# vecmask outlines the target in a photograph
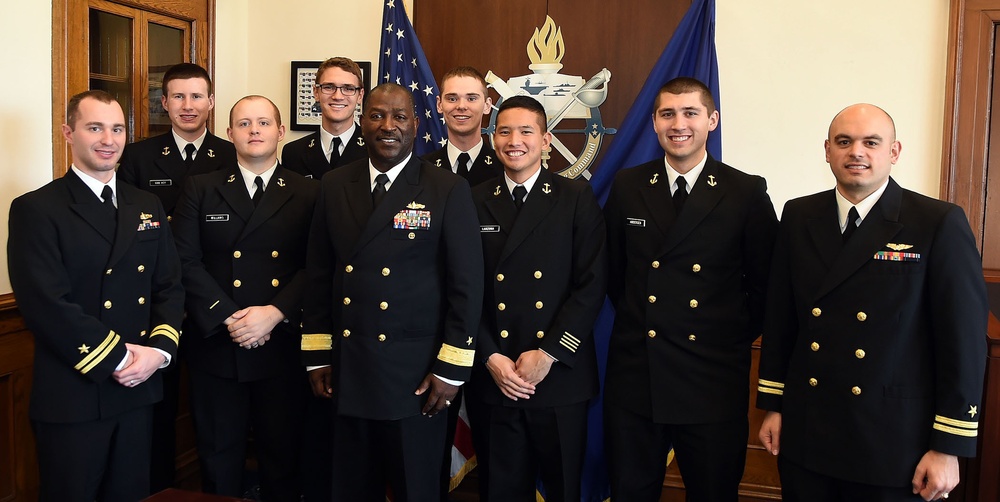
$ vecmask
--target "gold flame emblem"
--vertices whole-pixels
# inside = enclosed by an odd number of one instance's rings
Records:
[[[527,45],[527,54],[532,64],[559,64],[565,53],[564,41],[561,32],[561,28],[558,27],[550,16],[546,16],[546,20],[541,29],[536,28],[533,36],[529,41]]]

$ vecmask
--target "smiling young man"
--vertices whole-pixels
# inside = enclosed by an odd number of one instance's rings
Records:
[[[442,413],[471,374],[482,302],[482,252],[470,190],[465,180],[419,160],[411,154],[419,118],[415,116],[413,96],[405,87],[384,83],[370,92],[360,123],[370,156],[324,175],[312,224],[308,253],[309,291],[305,301],[302,342],[303,360],[311,366],[309,376],[315,395],[335,399],[333,466],[333,500],[368,501],[384,499],[387,483],[398,500],[433,501],[440,499],[440,469],[443,459],[447,413]]]
[[[988,309],[979,253],[965,215],[959,207],[902,189],[889,175],[902,150],[891,117],[875,105],[859,104],[844,109],[833,119],[825,145],[826,158],[837,182],[834,189],[789,201],[784,208],[772,266],[760,366],[757,406],[767,411],[759,433],[763,446],[777,457],[785,501],[911,501],[945,499],[959,482],[959,457],[975,457],[985,358],[985,337]]]
[[[651,121],[665,157],[618,172],[605,207],[611,268],[608,292],[617,312],[609,349],[605,394],[605,425],[613,499],[642,502],[659,500],[668,452],[673,448],[690,500],[735,501],[745,462],[751,343],[760,335],[767,278],[777,220],[762,177],[745,174],[712,158],[706,151],[707,136],[716,129],[720,117],[708,87],[694,79],[681,77],[664,84],[656,99]]]
[[[487,84],[481,73],[473,67],[461,66],[451,70],[444,75],[441,81],[441,92],[437,99],[437,110],[443,116],[448,132],[448,144],[440,149],[426,155],[422,158],[438,167],[448,169],[466,179],[473,187],[483,182],[495,179],[502,170],[494,151],[484,140],[481,130],[483,117],[491,112],[492,101],[487,92]]]
[[[320,105],[322,117],[319,130],[284,146],[281,153],[282,165],[287,168],[308,178],[320,179],[326,172],[354,161],[368,157],[365,142],[355,121],[355,113],[359,103],[363,102],[364,92],[361,68],[353,60],[343,57],[334,57],[323,62],[317,70],[313,93],[315,101]]]
[[[261,96],[247,96],[236,102],[230,113],[229,137],[236,147],[237,161],[218,171],[189,178],[176,210],[174,225],[184,273],[189,340],[184,353],[190,371],[192,412],[195,427],[203,488],[206,492],[241,497],[247,439],[251,430],[255,442],[262,497],[266,500],[297,502],[300,498],[299,462],[302,414],[306,389],[304,370],[299,363],[300,316],[305,284],[305,254],[309,226],[318,190],[317,184],[283,168],[277,161],[277,146],[285,134],[279,111],[270,100]]]
[[[161,369],[171,363],[178,349],[184,297],[178,258],[163,207],[154,196],[118,181],[115,169],[127,132],[122,108],[108,93],[94,90],[71,97],[62,131],[72,151],[73,164],[66,175],[12,201],[9,218],[8,269],[18,306],[35,340],[30,416],[38,448],[40,501],[136,501],[150,495],[149,474],[153,404],[162,398]]]
[[[494,140],[504,173],[473,189],[483,244],[486,286],[476,365],[467,395],[485,403],[484,415],[478,423],[487,426],[488,451],[489,501],[533,500],[537,478],[543,481],[547,501],[579,501],[582,469],[586,445],[587,401],[598,392],[597,362],[592,334],[593,324],[605,297],[608,271],[604,218],[589,183],[557,176],[542,167],[541,155],[550,143],[544,107],[532,97],[518,96],[506,99],[498,110]]]

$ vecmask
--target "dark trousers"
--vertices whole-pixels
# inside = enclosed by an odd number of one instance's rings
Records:
[[[305,409],[302,444],[301,476],[302,480],[302,494],[305,502],[328,502],[332,501],[330,490],[332,479],[332,429],[334,422],[335,411],[332,399],[316,397],[309,389]]]
[[[41,502],[92,502],[96,500],[103,502],[134,502],[149,496],[149,464],[152,427],[152,406],[144,406],[115,416],[91,422],[63,424],[32,422],[36,438]]]
[[[333,456],[333,501],[384,502],[387,485],[391,489],[394,502],[424,502],[440,500],[440,471],[448,414],[441,412],[432,417],[418,415],[397,420],[373,420],[339,415],[335,418]]]
[[[460,411],[464,393],[464,387],[460,387],[451,405],[447,410],[447,422],[446,433],[444,443],[443,459],[441,469],[440,484],[441,502],[449,502],[449,496],[451,480],[451,475],[452,453]]]
[[[192,408],[202,479],[202,487],[205,492],[238,497],[242,495],[244,469],[248,436],[252,427],[259,470],[261,492],[265,501],[300,501],[299,467],[305,374],[294,372],[254,382],[239,382],[234,379],[221,377],[190,367]]]
[[[886,487],[870,485],[833,478],[807,469],[800,465],[790,461],[784,456],[779,454],[778,465],[782,488],[782,499],[787,502],[909,502],[923,501],[921,497],[913,494],[911,486],[899,487]]]
[[[581,476],[586,447],[587,425],[587,402],[564,406],[539,408],[515,408],[500,406],[490,406],[490,501],[495,502],[518,502],[534,500],[537,479],[541,478],[547,502],[578,502],[581,498]]]
[[[707,424],[660,424],[605,401],[605,439],[610,474],[612,499],[640,502],[659,500],[666,468],[667,456],[672,446],[686,490],[686,500],[698,502],[737,502],[738,489],[744,468],[749,426],[746,417],[727,422]]]
[[[153,434],[151,456],[151,469],[150,484],[152,494],[174,486],[176,463],[176,420],[179,404],[181,365],[178,356],[173,364],[160,371],[163,383],[163,399],[153,406]]]
[[[475,456],[477,463],[476,467],[479,497],[480,502],[489,502],[489,488],[490,484],[489,471],[489,444],[490,440],[489,429],[490,418],[488,405],[474,391],[475,387],[467,387],[468,391],[464,393],[465,404]]]

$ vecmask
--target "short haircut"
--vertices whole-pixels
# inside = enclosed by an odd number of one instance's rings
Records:
[[[266,100],[272,107],[274,112],[276,124],[278,126],[282,126],[281,117],[279,109],[270,99],[260,95],[248,95],[238,100],[232,107],[229,114],[229,126],[233,127],[233,114],[236,106],[241,102],[245,100]]]
[[[79,110],[80,103],[85,99],[92,98],[102,103],[109,104],[117,102],[115,98],[107,92],[102,90],[89,90],[77,94],[71,97],[67,105],[66,123],[70,128],[70,130],[75,130],[75,124]]]
[[[364,81],[362,72],[358,64],[346,57],[334,57],[326,60],[321,63],[316,72],[316,85],[320,84],[319,78],[327,69],[334,68],[339,68],[346,72],[350,73],[357,77],[359,87],[364,87]]]
[[[441,87],[443,87],[445,81],[451,78],[460,77],[468,77],[473,78],[479,81],[483,88],[485,93],[488,86],[484,76],[475,68],[468,66],[459,66],[450,70],[443,75],[441,79]]]
[[[207,84],[209,96],[213,94],[213,86],[211,78],[206,70],[202,67],[196,64],[190,63],[181,63],[173,66],[167,70],[162,79],[161,91],[166,95],[169,82],[175,80],[184,80],[194,78],[202,78]]]
[[[517,95],[503,100],[498,109],[497,114],[498,118],[505,110],[518,108],[525,109],[534,113],[538,116],[541,127],[541,133],[547,132],[547,120],[544,106],[537,100],[529,96],[521,95]]]
[[[709,114],[711,114],[716,111],[716,106],[715,101],[709,88],[703,83],[695,78],[687,77],[678,77],[669,81],[659,89],[654,105],[654,113],[659,106],[660,97],[663,93],[667,93],[677,95],[695,92],[700,93],[701,101],[706,108]]]
[[[407,96],[407,100],[413,114],[416,118],[415,99],[409,89],[398,84],[392,83],[384,83],[377,86],[369,93],[368,97],[365,101],[364,108],[367,111],[372,101],[372,97],[382,93],[401,92]]]

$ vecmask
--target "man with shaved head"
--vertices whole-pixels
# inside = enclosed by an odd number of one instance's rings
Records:
[[[784,501],[890,501],[946,499],[959,482],[958,456],[974,457],[984,373],[987,306],[980,256],[963,209],[901,188],[889,175],[902,150],[891,118],[882,108],[862,103],[842,110],[832,121],[825,144],[826,158],[836,179],[835,189],[789,201],[784,208],[771,271],[760,368],[757,407],[768,410],[758,435],[767,450],[778,457]]]

